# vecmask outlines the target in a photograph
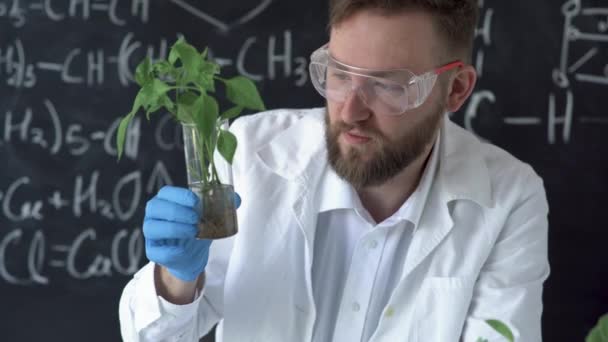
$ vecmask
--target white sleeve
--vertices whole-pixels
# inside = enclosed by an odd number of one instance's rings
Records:
[[[230,254],[231,254],[234,237],[214,241],[211,245],[209,261],[205,269],[205,281],[202,293],[196,297],[192,303],[185,305],[177,305],[169,303],[157,294],[154,276],[155,264],[151,262],[138,271],[126,286],[120,299],[119,308],[119,314],[121,333],[124,342],[168,341],[167,342],[197,341],[208,333],[223,317],[224,280]]]
[[[197,336],[199,332],[197,328],[198,319],[194,319],[197,314],[202,295],[198,296],[192,303],[185,305],[173,305],[157,295],[154,280],[155,263],[149,263],[136,273],[133,278],[126,286],[121,297],[119,307],[119,314],[121,333],[123,341],[135,342],[154,341],[165,341],[170,342],[185,341],[198,341]]]

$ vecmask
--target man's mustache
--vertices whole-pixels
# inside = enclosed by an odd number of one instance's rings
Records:
[[[372,138],[374,140],[380,140],[380,141],[384,140],[383,135],[379,132],[375,130],[358,125],[348,124],[342,121],[334,123],[332,130],[336,137],[342,133],[347,133],[354,130],[359,134]]]

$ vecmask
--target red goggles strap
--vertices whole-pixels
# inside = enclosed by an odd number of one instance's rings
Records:
[[[464,63],[460,61],[456,61],[451,63],[450,63],[443,66],[435,70],[435,74],[438,75],[447,71],[457,68],[464,67]]]

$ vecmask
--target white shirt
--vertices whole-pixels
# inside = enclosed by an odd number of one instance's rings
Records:
[[[376,223],[369,213],[363,206],[355,189],[336,174],[329,166],[321,182],[321,199],[313,259],[312,278],[313,292],[317,313],[313,341],[368,341],[374,332],[392,292],[401,276],[402,266],[405,260],[412,235],[418,222],[434,176],[438,161],[436,148],[434,148],[423,172],[419,184],[416,189],[395,213],[380,223]],[[392,309],[386,307],[386,314],[391,314]],[[439,135],[434,146],[439,146]]]

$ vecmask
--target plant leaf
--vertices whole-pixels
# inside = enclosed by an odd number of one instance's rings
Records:
[[[136,114],[140,108],[144,106],[147,102],[147,95],[144,87],[139,90],[135,98],[131,111],[128,115],[132,116]]]
[[[224,130],[220,130],[219,138],[218,139],[217,148],[221,155],[225,158],[228,163],[232,164],[234,155],[236,151],[237,145],[237,138],[231,132]]]
[[[159,78],[167,77],[171,76],[170,77],[174,78],[175,76],[175,69],[169,62],[165,61],[159,61],[152,66],[152,70],[156,72],[157,73]]]
[[[608,314],[601,317],[595,327],[590,331],[585,340],[585,342],[603,342],[608,341]]]
[[[139,91],[136,97],[134,105],[131,112],[138,112],[139,108],[143,108],[147,113],[151,107],[155,104],[156,100],[154,93],[154,79],[153,81],[146,83]]]
[[[143,86],[152,80],[151,70],[152,72],[151,62],[149,57],[147,57],[141,62],[140,62],[136,69],[135,74],[135,79],[137,84],[141,86]]]
[[[170,89],[170,87],[164,82],[158,79],[154,79],[153,83],[152,84],[152,88],[153,96],[158,97],[167,93]]]
[[[185,83],[191,82],[197,79],[199,74],[202,61],[202,59],[198,51],[192,45],[188,44],[184,39],[175,43],[173,48],[176,52],[182,64],[183,69],[184,73]]]
[[[185,42],[185,39],[182,37],[180,37],[173,45],[170,50],[169,56],[168,57],[168,61],[171,65],[175,65],[176,62],[179,57],[179,55],[177,50],[175,47],[176,45],[181,44]]]
[[[243,76],[238,76],[224,81],[226,87],[226,95],[229,100],[235,104],[249,109],[258,110],[265,110],[265,107],[254,83],[249,79]]]
[[[240,115],[242,111],[244,108],[241,106],[235,106],[222,113],[221,118],[221,120],[227,120],[232,119]]]
[[[149,121],[150,118],[150,114],[155,112],[159,110],[163,106],[165,102],[163,98],[165,97],[170,88],[167,84],[162,81],[158,79],[154,79],[151,83],[146,84],[146,86],[142,89],[145,89],[145,98],[146,102],[144,106],[146,110],[146,116]]]
[[[126,133],[127,128],[130,122],[134,116],[134,112],[132,112],[121,119],[120,123],[118,127],[116,138],[116,142],[118,158],[119,162],[123,152]]]
[[[176,108],[175,104],[167,94],[165,94],[162,98],[162,104],[166,109],[166,110],[174,115],[176,115]]]
[[[205,94],[201,94],[194,103],[193,119],[202,137],[207,143],[211,143],[214,139],[215,124],[218,117],[219,107],[216,100],[212,97]]]
[[[194,123],[193,118],[194,114],[193,114],[196,109],[194,106],[194,104],[199,97],[195,93],[190,91],[186,91],[186,92],[179,94],[177,98],[177,112],[176,114],[178,121],[186,123]],[[201,106],[197,109],[200,110]]]
[[[204,89],[211,92],[215,92],[215,81],[214,76],[220,73],[220,69],[219,65],[213,62],[203,61],[199,70],[197,77],[194,81],[195,84]]]
[[[508,339],[508,341],[512,342],[514,341],[514,337],[512,332],[508,326],[502,322],[497,320],[486,320],[486,323],[489,325],[496,331],[503,336]]]
[[[139,110],[147,104],[148,100],[148,95],[146,91],[146,87],[150,88],[152,86],[148,85],[139,90],[136,96],[130,113],[127,114],[121,121],[118,128],[117,133],[116,139],[118,159],[119,161],[122,154],[126,132],[129,123]]]

